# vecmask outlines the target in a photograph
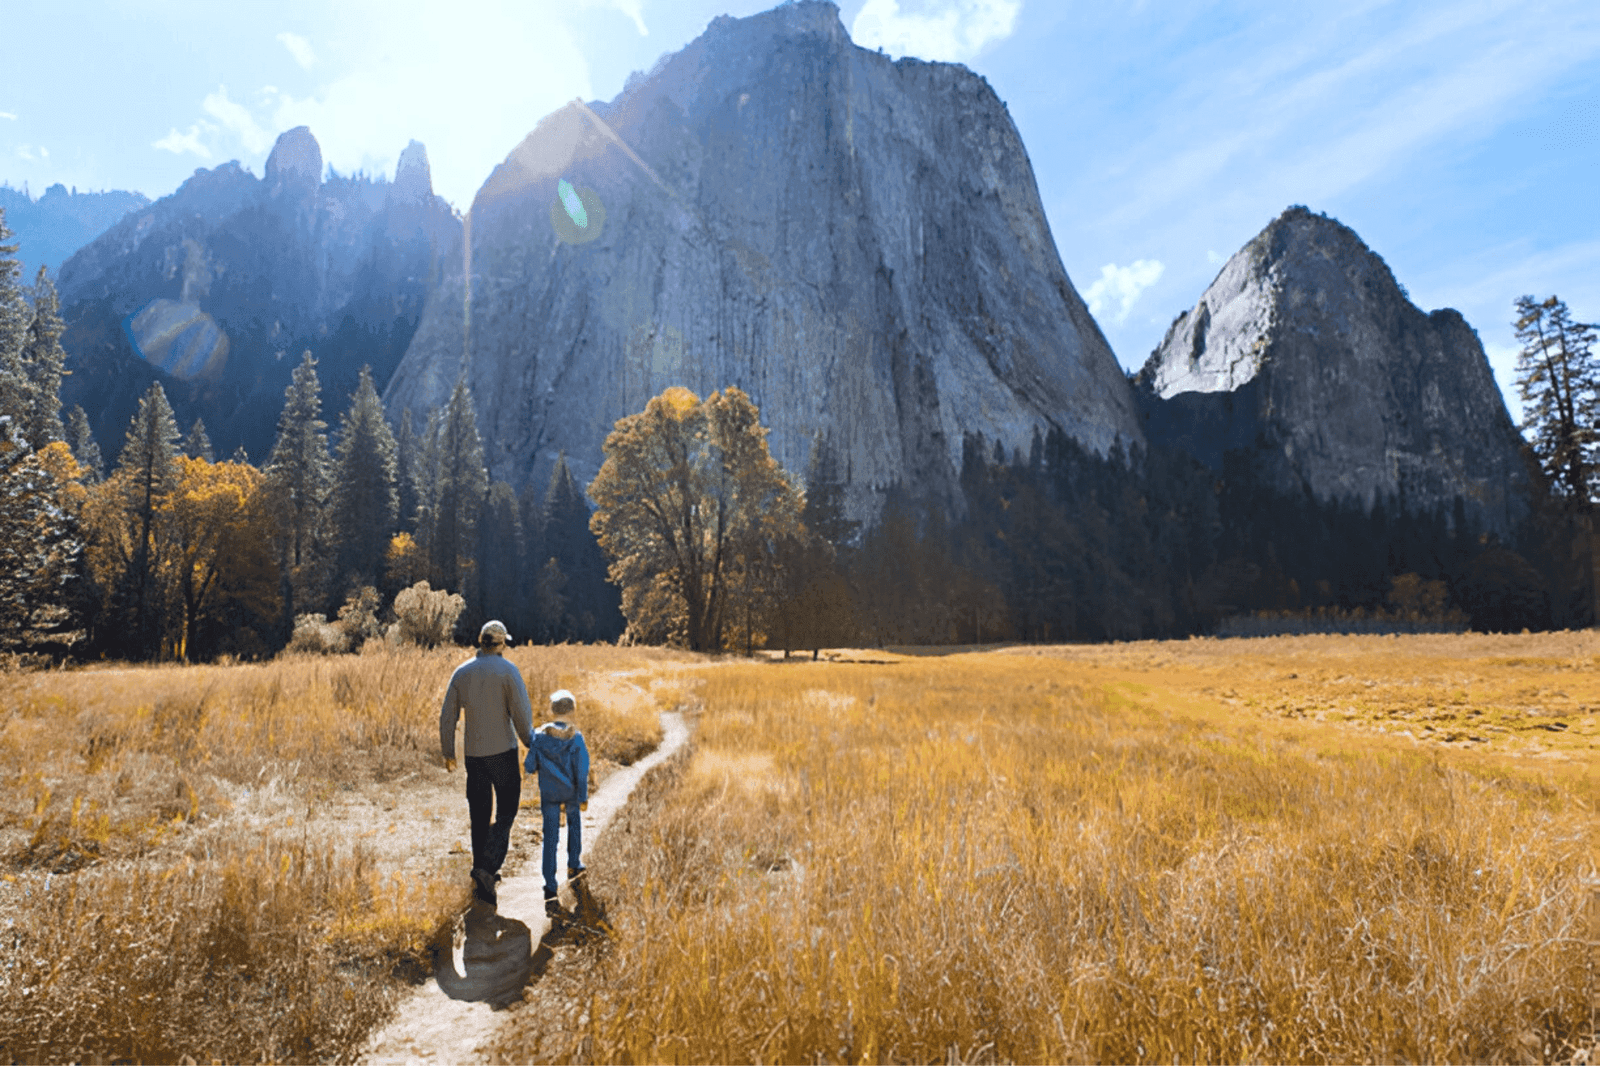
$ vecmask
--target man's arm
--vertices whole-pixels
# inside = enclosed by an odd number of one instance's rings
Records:
[[[453,769],[455,762],[456,732],[460,711],[460,698],[455,675],[453,674],[445,695],[440,713],[439,732],[442,755],[447,769]]]
[[[531,749],[533,744],[532,733],[532,710],[525,683],[520,671],[513,666],[509,673],[506,695],[508,711],[513,727],[524,746]]]

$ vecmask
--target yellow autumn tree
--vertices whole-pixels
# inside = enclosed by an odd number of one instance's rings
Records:
[[[650,401],[643,412],[619,420],[604,444],[604,462],[588,492],[598,508],[590,524],[609,560],[609,575],[620,587],[631,639],[649,642],[676,640],[695,650],[721,650],[730,624],[742,638],[747,610],[752,618],[760,614],[759,598],[774,588],[778,541],[799,531],[800,496],[768,451],[757,407],[735,386],[701,400],[686,388],[672,387]]]
[[[280,606],[278,572],[272,549],[273,525],[266,502],[265,476],[251,465],[229,462],[213,463],[201,458],[179,458],[177,485],[161,504],[159,528],[163,544],[161,577],[174,608],[168,627],[173,657],[186,662],[201,630],[209,625],[230,625],[253,619],[268,624]]]

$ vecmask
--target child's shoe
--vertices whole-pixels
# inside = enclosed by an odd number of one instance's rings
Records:
[[[567,873],[569,882],[576,880],[586,873],[587,867],[567,867]]]

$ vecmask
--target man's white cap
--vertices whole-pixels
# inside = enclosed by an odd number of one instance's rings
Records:
[[[564,701],[571,703],[575,706],[575,699],[572,693],[564,688],[551,693],[550,702],[552,706],[560,703]]]
[[[480,629],[479,644],[484,645],[492,643],[510,644],[511,638],[504,623],[498,620],[489,620]]]

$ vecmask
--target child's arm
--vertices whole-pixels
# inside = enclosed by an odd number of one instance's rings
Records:
[[[575,783],[580,806],[586,806],[588,798],[589,766],[589,754],[584,740],[580,732],[577,736],[577,771]]]

